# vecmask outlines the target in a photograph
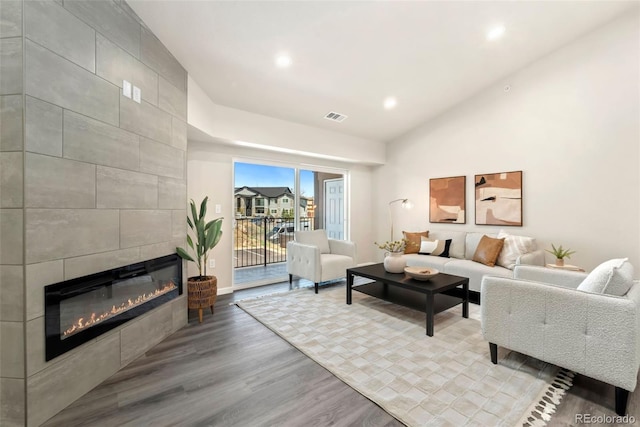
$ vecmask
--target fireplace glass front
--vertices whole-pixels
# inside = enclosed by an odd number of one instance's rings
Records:
[[[151,260],[51,285],[45,287],[45,306],[46,360],[50,360],[152,309],[173,299],[182,294],[182,261],[176,254]]]

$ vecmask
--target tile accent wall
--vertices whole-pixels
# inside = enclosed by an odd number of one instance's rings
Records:
[[[47,363],[44,359],[44,312],[43,287],[49,284],[172,253],[186,238],[186,154],[187,73],[123,0],[42,1],[2,0],[0,11],[0,113],[2,118],[0,152],[0,317],[0,426],[39,425],[187,322],[186,298],[182,297]],[[123,78],[143,90],[140,104],[122,95]]]

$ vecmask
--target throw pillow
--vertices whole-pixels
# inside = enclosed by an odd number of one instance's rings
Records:
[[[519,257],[527,253],[533,252],[536,248],[536,243],[535,238],[507,234],[504,230],[500,230],[497,238],[504,238],[504,244],[502,249],[496,262],[497,265],[513,270]]]
[[[492,238],[485,235],[481,239],[475,252],[473,257],[473,261],[481,263],[491,267],[495,266],[496,261],[504,244],[504,239]]]
[[[421,237],[428,237],[429,231],[419,232],[409,232],[403,231],[404,239],[406,240],[406,244],[404,252],[406,254],[415,254],[419,252],[421,243]]]
[[[299,243],[318,247],[321,254],[330,254],[330,248],[328,238],[324,229],[317,229],[319,230],[307,231],[299,231],[295,232],[295,240]]]
[[[628,261],[627,257],[622,259],[613,259],[605,262],[596,267],[583,281],[577,288],[582,291],[620,296],[625,295],[632,285],[634,270],[632,265]]]
[[[429,255],[443,257],[449,257],[449,251],[452,239],[442,240],[430,240],[422,236],[421,240],[421,244],[419,252],[420,255]]]

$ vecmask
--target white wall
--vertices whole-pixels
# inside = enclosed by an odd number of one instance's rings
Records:
[[[639,206],[640,126],[640,52],[637,10],[614,21],[535,62],[403,137],[388,145],[387,164],[376,169],[373,182],[377,193],[386,195],[375,203],[376,236],[381,240],[388,237],[387,201],[397,197],[409,197],[417,204],[412,211],[395,211],[398,230],[448,229],[494,232],[500,227],[474,226],[474,174],[523,170],[523,227],[507,227],[510,233],[534,236],[543,248],[553,242],[578,251],[569,262],[591,269],[601,262],[613,257],[629,257],[640,274],[640,210]],[[467,176],[467,225],[428,224],[429,179],[457,175]],[[512,86],[509,92],[502,91],[506,84]]]
[[[385,147],[384,143],[339,133],[340,125],[336,124],[336,132],[265,116],[216,104],[210,99],[193,79],[189,75],[188,82],[188,123],[196,128],[213,137],[233,143],[242,142],[302,153],[310,156],[325,157],[329,156],[336,160],[372,165],[385,163]]]
[[[279,162],[304,163],[306,168],[312,169],[311,165],[338,168],[348,170],[351,193],[350,213],[351,217],[350,237],[358,246],[358,262],[369,261],[374,257],[371,237],[373,231],[371,210],[372,204],[372,170],[367,166],[350,164],[290,155],[213,143],[190,140],[188,144],[187,163],[187,190],[189,199],[194,199],[198,204],[205,196],[209,196],[209,219],[224,215],[223,236],[219,245],[214,248],[211,256],[216,259],[216,268],[207,272],[218,276],[218,294],[230,292],[232,288],[233,257],[232,253],[233,221],[235,217],[233,192],[234,188],[233,171],[233,158],[262,160],[268,162]],[[222,214],[218,215],[213,212],[215,204],[222,204]],[[195,274],[193,263],[189,263],[189,275]]]

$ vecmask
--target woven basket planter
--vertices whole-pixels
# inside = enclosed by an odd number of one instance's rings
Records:
[[[217,278],[214,276],[205,276],[206,280],[197,280],[197,277],[188,278],[188,309],[198,309],[199,315],[199,321],[201,324],[203,314],[202,312],[203,308],[210,307],[213,315],[213,307],[217,298]]]

